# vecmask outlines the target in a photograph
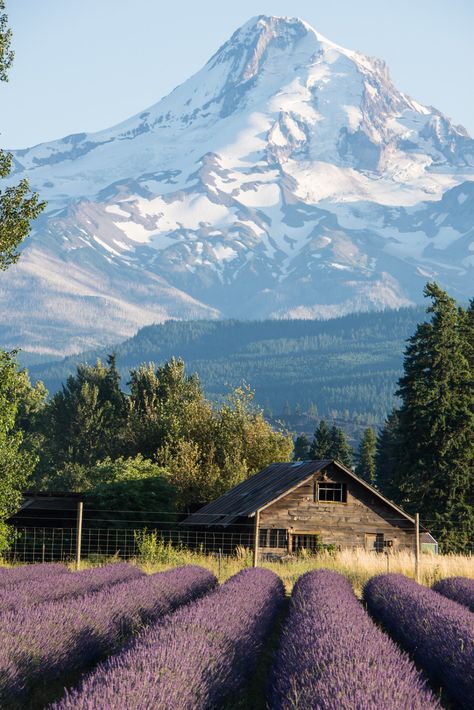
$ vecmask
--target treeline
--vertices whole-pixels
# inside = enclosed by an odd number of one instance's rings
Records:
[[[419,323],[408,342],[404,359],[404,372],[399,381],[396,393],[401,401],[401,407],[392,410],[377,435],[375,427],[366,427],[360,439],[357,452],[352,450],[342,430],[322,420],[316,428],[312,441],[302,432],[295,440],[294,459],[337,458],[347,466],[355,466],[355,472],[411,513],[419,512],[423,524],[441,544],[444,551],[472,551],[474,547],[474,299],[466,309],[461,307],[434,283],[426,286],[424,295],[432,300],[427,312],[431,319]]]
[[[91,505],[108,510],[186,511],[214,498],[271,462],[291,459],[293,443],[289,433],[273,429],[253,402],[253,392],[246,386],[234,389],[218,405],[207,399],[197,375],[186,375],[184,361],[173,359],[161,366],[143,365],[129,372],[128,391],[123,390],[114,355],[109,355],[105,364],[98,360],[95,365],[79,365],[60,390],[48,402],[46,389],[41,383],[31,386],[26,371],[18,371],[12,358],[4,353],[5,366],[0,381],[12,408],[5,426],[5,438],[10,448],[1,480],[13,503],[3,509],[11,513],[18,504],[21,488],[58,492],[87,491]]]
[[[174,356],[184,360],[189,370],[197,373],[208,396],[215,401],[224,394],[227,386],[236,387],[244,380],[250,382],[255,390],[257,403],[264,407],[267,417],[283,418],[292,426],[300,426],[293,418],[298,407],[303,414],[316,405],[320,416],[332,419],[346,419],[350,427],[356,419],[360,422],[358,430],[365,425],[380,425],[395,403],[394,391],[397,379],[401,375],[404,343],[424,316],[422,308],[407,309],[378,313],[353,314],[329,320],[290,320],[251,322],[227,321],[172,321],[143,328],[133,337],[116,347],[117,367],[126,382],[129,370],[144,362],[164,363]],[[30,366],[31,378],[43,380],[49,391],[54,393],[75,370],[78,363],[94,362],[98,356],[104,361],[108,352],[94,351],[53,363]],[[312,425],[308,418],[306,425],[308,433]]]
[[[93,365],[81,364],[49,401],[43,384],[31,385],[26,371],[19,370],[10,354],[0,353],[0,521],[17,507],[22,487],[48,491],[84,491],[98,510],[187,511],[212,499],[272,462],[294,459],[338,459],[411,513],[418,511],[425,526],[433,532],[445,550],[468,550],[473,543],[474,503],[474,302],[464,309],[435,284],[428,284],[424,293],[431,301],[427,320],[423,319],[409,339],[397,392],[402,405],[390,413],[382,427],[365,427],[354,453],[341,426],[320,416],[316,403],[307,411],[315,426],[312,439],[302,432],[294,441],[286,430],[268,422],[246,384],[233,389],[218,401],[207,398],[197,374],[187,375],[183,360],[173,358],[161,365],[146,364],[130,369],[124,386],[114,354]]]

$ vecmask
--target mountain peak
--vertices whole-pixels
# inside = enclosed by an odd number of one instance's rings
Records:
[[[229,75],[234,84],[244,83],[252,80],[257,76],[268,59],[280,55],[289,55],[295,52],[306,39],[306,54],[308,60],[319,48],[320,41],[327,41],[308,24],[299,18],[281,17],[261,15],[252,18],[238,29],[231,37],[211,58],[206,66],[211,69],[220,64],[226,64],[230,66]]]
[[[50,293],[47,312],[55,311],[51,333],[61,328],[68,313],[67,347],[73,347],[80,329],[83,347],[100,337],[90,329],[92,321],[107,329],[110,341],[150,321],[187,317],[314,317],[365,309],[405,305],[420,298],[422,279],[434,278],[466,295],[472,287],[472,209],[471,180],[474,173],[474,141],[440,112],[409,99],[392,84],[385,63],[336,45],[299,18],[259,15],[240,27],[199,71],[156,104],[116,126],[94,134],[79,134],[14,153],[15,166],[49,202],[20,264],[8,271],[2,294],[13,294],[2,310],[13,315],[15,329],[21,302],[26,332],[31,333],[31,311],[40,324],[46,309],[40,300]]]

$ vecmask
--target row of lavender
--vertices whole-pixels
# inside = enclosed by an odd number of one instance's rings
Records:
[[[356,708],[375,710],[386,708],[393,710],[430,710],[440,706],[411,660],[393,641],[376,626],[355,596],[350,583],[340,574],[326,570],[318,570],[304,575],[296,582],[290,604],[290,609],[272,671],[269,695],[269,703],[272,710],[311,710],[316,707],[320,710],[352,710]]]
[[[144,577],[144,572],[137,566],[125,563],[113,563],[79,572],[64,573],[65,568],[60,565],[39,565],[42,569],[36,571],[36,576],[33,568],[29,574],[27,570],[20,574],[15,582],[5,583],[0,589],[0,613],[9,610],[49,601],[53,601],[68,597],[78,597],[84,594],[89,594],[112,585],[134,579]]]
[[[216,707],[245,684],[282,601],[282,583],[268,570],[247,570],[191,606],[181,609],[159,624],[155,623],[132,644],[101,666],[56,707],[61,710],[69,708],[137,707],[167,707],[171,708]],[[58,564],[17,571],[18,587],[38,587],[36,606],[0,614],[0,648],[6,642],[6,653],[0,653],[0,706],[20,707],[29,692],[60,678],[67,681],[100,658],[120,649],[126,639],[145,622],[153,622],[182,604],[197,598],[215,585],[215,577],[196,567],[146,577],[132,566],[117,564],[93,571],[87,592],[87,573],[65,573]],[[342,576],[323,570],[302,576],[295,586],[289,615],[272,674],[269,699],[272,710],[322,708],[385,707],[439,708],[439,704],[406,654],[375,626]],[[470,611],[398,575],[382,575],[369,583],[364,592],[370,611],[402,645],[412,652],[436,683],[442,683],[461,707],[470,707],[474,696],[474,630]],[[439,582],[435,590],[469,606],[473,600],[474,581],[458,578]],[[0,574],[0,599],[8,599],[6,578]],[[50,586],[57,589],[57,599],[48,599],[46,577],[49,572]],[[80,579],[79,592],[63,580],[67,578]],[[23,586],[22,575],[38,581]],[[430,607],[436,621],[425,618]],[[440,640],[447,627],[449,632],[442,645]]]
[[[472,592],[472,582],[461,583],[447,580],[436,586],[436,591],[422,586],[402,575],[387,574],[375,577],[368,582],[364,590],[364,598],[371,613],[398,642],[413,655],[414,659],[425,671],[435,685],[440,685],[446,690],[456,707],[470,710],[474,705],[474,616],[468,607]],[[465,606],[447,597],[448,593],[458,600],[468,602]]]
[[[467,607],[474,613],[474,579],[470,579],[462,577],[451,577],[437,582],[433,587],[434,590],[443,595]]]
[[[196,599],[214,587],[217,581],[213,574],[199,567],[190,566],[148,576],[142,575],[119,582],[114,578],[113,582],[93,592],[87,592],[80,596],[70,596],[5,611],[0,614],[0,707],[16,708],[25,707],[26,700],[47,694],[56,683],[63,687],[74,677],[109,654],[118,651],[126,640],[146,624],[157,620],[180,606]]]
[[[188,606],[178,610],[162,623],[152,625],[129,647],[100,666],[86,678],[78,689],[68,694],[54,706],[55,710],[95,710],[125,708],[148,710],[152,708],[165,708],[169,710],[194,710],[198,708],[221,708],[237,696],[253,673],[264,643],[272,628],[284,598],[284,590],[280,578],[271,571],[263,569],[248,569],[240,572],[214,591]]]
[[[58,563],[38,563],[18,566],[14,567],[0,567],[0,588],[28,580],[41,580],[61,574],[69,574],[69,570],[65,565]]]

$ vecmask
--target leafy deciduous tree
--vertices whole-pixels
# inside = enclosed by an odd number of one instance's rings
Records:
[[[22,382],[22,375],[18,373],[16,363],[10,354],[0,351],[0,556],[8,545],[10,532],[6,520],[18,509],[21,499],[22,490],[28,481],[36,462],[34,456],[22,447],[23,435],[21,431],[15,427],[18,408],[18,390]]]
[[[16,186],[9,186],[0,191],[0,270],[4,270],[17,261],[19,257],[18,248],[31,230],[31,221],[35,219],[45,207],[45,203],[39,201],[38,195],[30,191],[28,180],[23,178]],[[8,71],[12,65],[14,54],[10,47],[11,39],[11,31],[8,27],[8,18],[4,11],[5,5],[4,0],[0,0],[0,81],[8,81]],[[5,179],[10,175],[12,164],[12,155],[0,150],[0,178]]]
[[[75,376],[70,376],[60,392],[55,394],[46,410],[44,424],[47,442],[41,466],[43,470],[53,467],[60,467],[69,462],[89,466],[109,456],[114,457],[120,455],[123,445],[123,432],[126,420],[126,399],[120,388],[120,379],[116,368],[115,357],[110,355],[105,366],[99,359],[95,366],[79,365]]]

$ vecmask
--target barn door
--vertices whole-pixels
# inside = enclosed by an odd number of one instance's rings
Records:
[[[384,533],[365,533],[365,549],[368,551],[383,552],[384,548]]]

